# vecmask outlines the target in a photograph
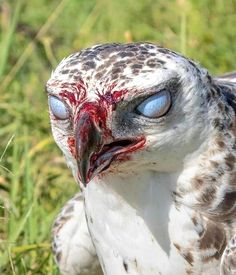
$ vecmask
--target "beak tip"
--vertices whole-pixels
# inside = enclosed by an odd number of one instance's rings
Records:
[[[93,153],[99,151],[102,145],[102,133],[95,120],[94,115],[87,112],[82,112],[76,124],[75,131],[75,137],[76,157],[78,168],[78,177],[81,182],[85,187],[90,181],[93,176],[90,170],[91,163],[91,157]]]
[[[85,188],[87,185],[87,183],[86,182],[81,180],[82,183]]]
[[[83,185],[85,188],[88,182],[87,177],[87,175],[85,174],[79,172],[81,171],[79,171],[78,176],[80,181]]]

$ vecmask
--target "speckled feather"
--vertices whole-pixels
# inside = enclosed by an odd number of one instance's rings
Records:
[[[97,275],[102,274],[96,254],[96,252],[91,240],[88,230],[85,216],[83,206],[83,197],[81,193],[78,193],[71,199],[66,203],[62,209],[54,222],[52,231],[53,243],[52,247],[56,262],[59,267],[62,274],[67,274],[74,275],[78,274],[89,275]]]
[[[86,213],[88,228],[77,224],[69,234],[74,234],[83,228],[74,240],[81,242],[83,233],[92,237],[84,242],[97,252],[104,274],[110,275],[131,274],[155,274],[174,275],[182,275],[219,274],[226,275],[235,274],[235,254],[236,172],[235,160],[236,156],[235,138],[236,134],[236,73],[227,74],[217,78],[211,77],[207,70],[196,63],[170,50],[148,43],[108,44],[96,46],[71,55],[62,61],[53,73],[47,84],[48,93],[61,99],[70,108],[70,121],[60,121],[50,114],[53,133],[56,142],[63,152],[76,180],[83,190],[85,205],[81,204],[81,211]],[[104,114],[102,122],[105,144],[126,137],[145,137],[145,146],[120,160],[112,162],[109,168],[95,177],[84,188],[79,179],[75,147],[76,141],[74,137],[76,123],[84,109],[91,113],[91,108],[100,111]],[[166,88],[171,92],[172,106],[164,117],[148,120],[135,114],[131,111],[142,99]],[[54,249],[59,267],[63,270],[60,256],[63,252],[58,244],[59,234],[62,242],[67,242],[67,233],[60,234],[60,230],[67,222],[67,215],[64,209],[56,222],[53,232],[54,238]],[[78,258],[78,271],[83,264],[83,252],[74,250]],[[71,243],[65,243],[66,251],[70,250]],[[68,271],[63,274],[82,274]],[[89,245],[93,242],[95,247]],[[75,214],[72,219],[77,219]]]

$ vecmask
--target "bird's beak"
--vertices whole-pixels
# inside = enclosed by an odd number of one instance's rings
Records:
[[[106,127],[106,119],[102,113],[102,109],[97,107],[90,106],[90,110],[80,112],[76,122],[75,131],[75,138],[76,156],[78,168],[78,177],[85,187],[89,181],[95,176],[109,168],[111,162],[116,160],[120,161],[127,160],[129,154],[135,151],[144,147],[145,141],[145,137],[140,137],[121,139],[114,139],[109,131],[105,129]],[[105,143],[105,138],[103,138],[108,136],[114,141],[109,143]]]
[[[100,151],[102,147],[103,142],[102,141],[102,135],[101,130],[96,124],[94,120],[89,113],[84,112],[80,117],[76,125],[75,134],[76,157],[77,159],[79,173],[79,177],[82,182],[85,186],[89,182],[91,178],[90,171],[90,164],[91,156],[95,153]]]

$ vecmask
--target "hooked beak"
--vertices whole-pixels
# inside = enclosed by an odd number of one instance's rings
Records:
[[[88,113],[84,113],[80,118],[76,126],[75,140],[77,161],[80,179],[85,186],[89,180],[90,159],[93,153],[100,151],[100,150],[102,146],[102,136],[101,131],[93,121]]]
[[[75,137],[76,155],[79,174],[79,178],[85,187],[90,180],[101,172],[105,170],[110,166],[111,162],[119,158],[121,154],[126,153],[130,153],[139,149],[143,147],[145,143],[145,139],[141,137],[133,139],[120,139],[115,141],[108,144],[104,144],[104,135],[103,130],[97,124],[95,117],[86,112],[84,112],[78,119],[75,131]]]

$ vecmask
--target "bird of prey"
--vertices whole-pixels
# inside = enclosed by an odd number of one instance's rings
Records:
[[[204,275],[219,274],[223,275],[236,274],[236,164],[236,118],[236,73],[215,77],[211,76],[206,69],[189,59],[171,50],[149,43],[133,43],[129,44],[110,44],[98,45],[73,54],[62,61],[52,74],[46,86],[48,95],[51,124],[54,138],[63,153],[75,179],[83,191],[67,203],[56,220],[53,229],[53,248],[58,266],[63,274],[72,275],[80,274],[133,275]]]

